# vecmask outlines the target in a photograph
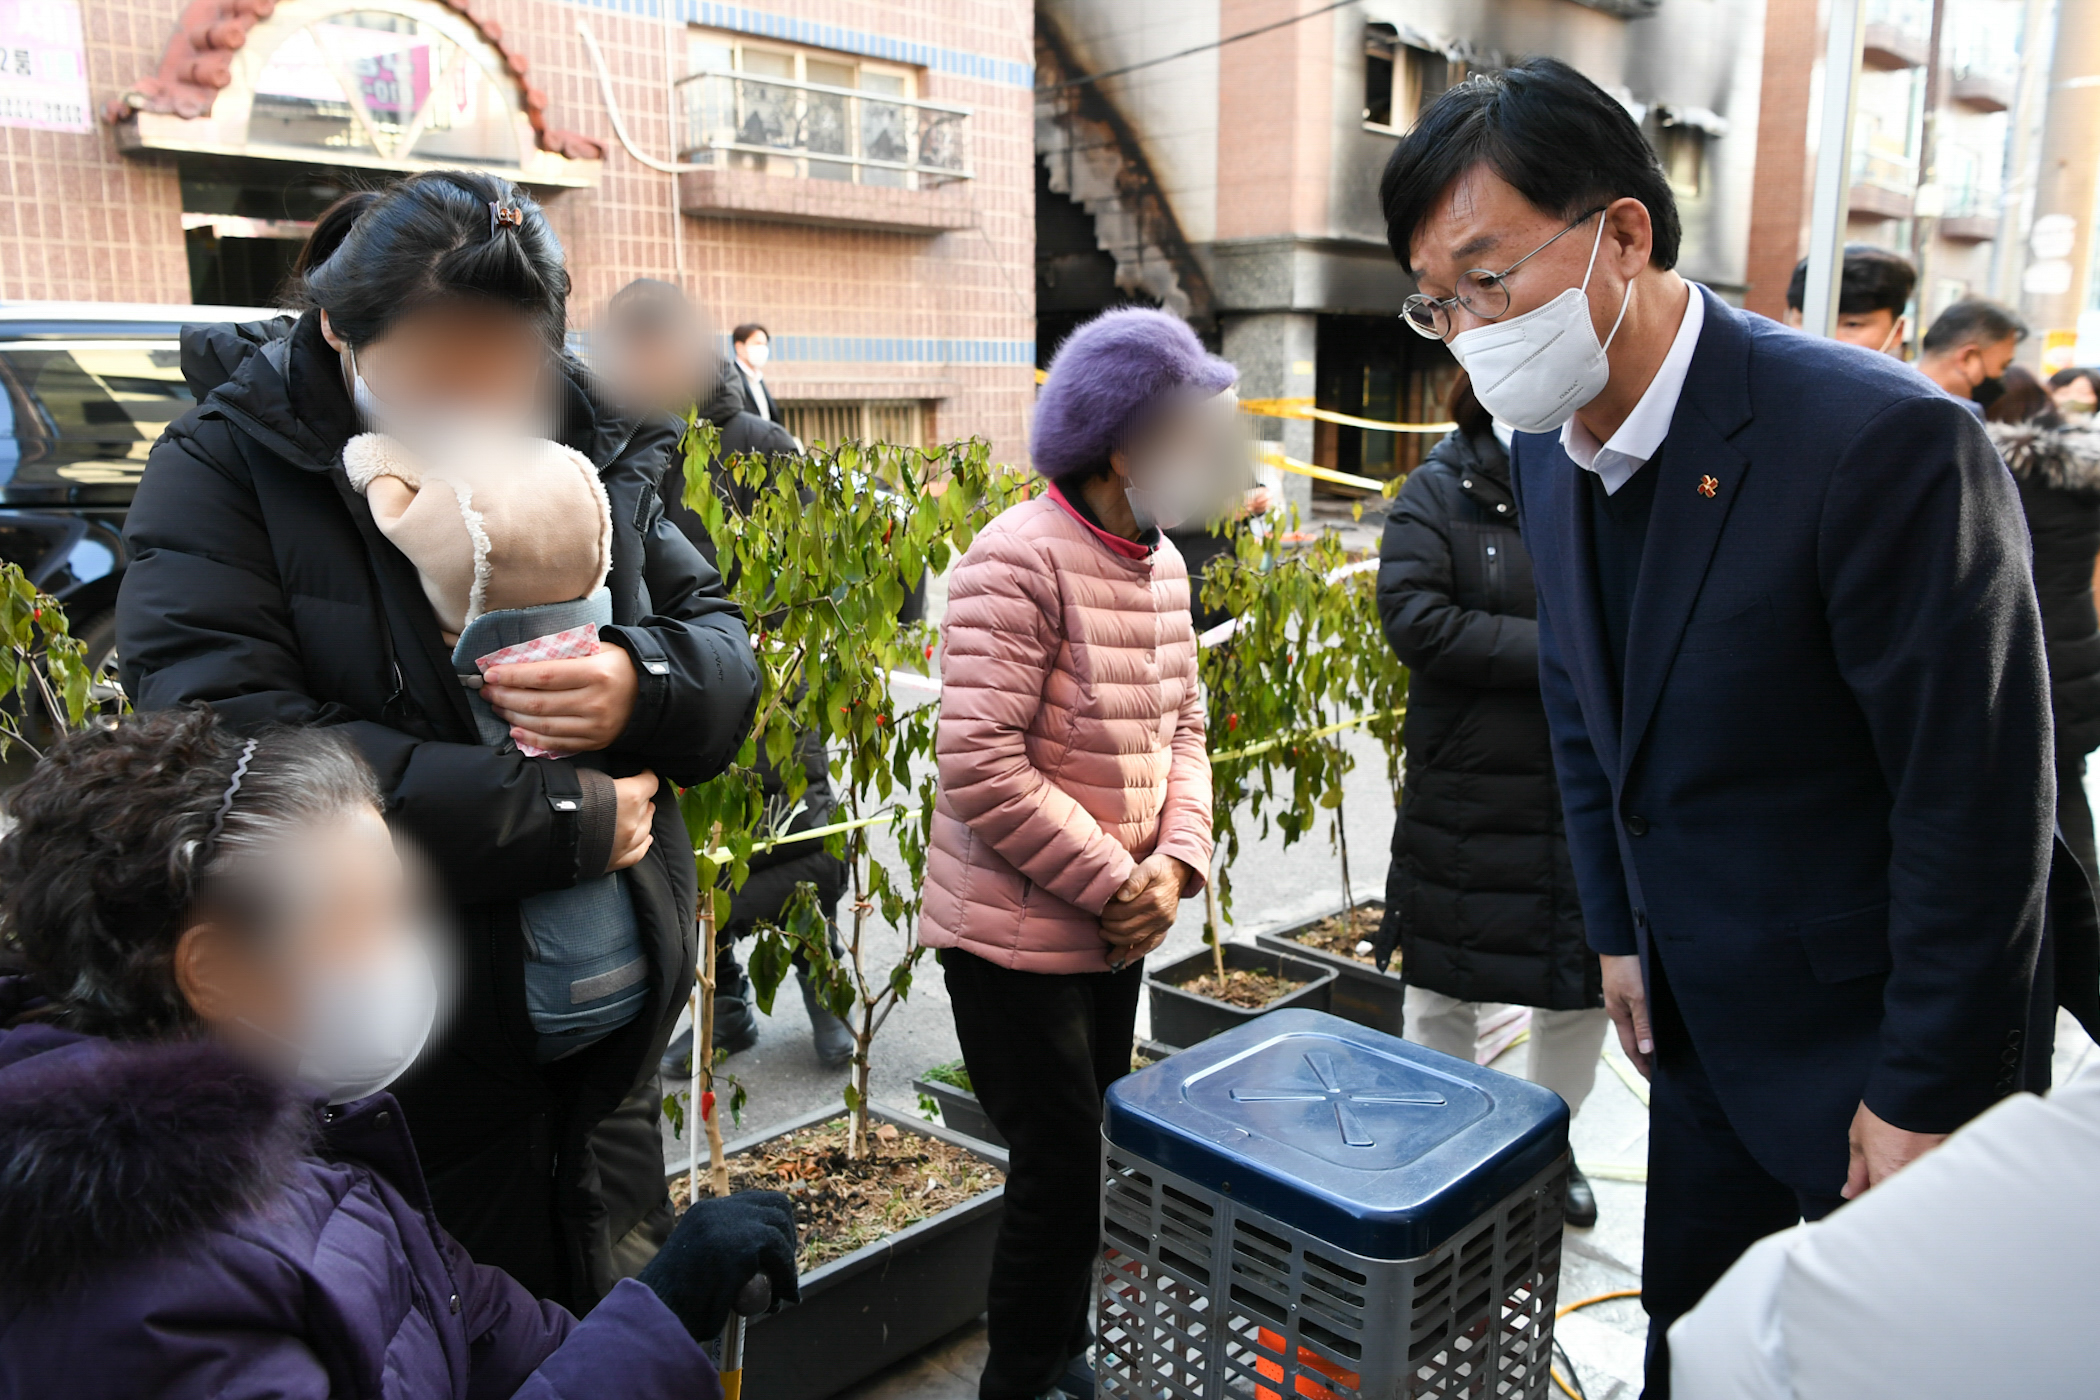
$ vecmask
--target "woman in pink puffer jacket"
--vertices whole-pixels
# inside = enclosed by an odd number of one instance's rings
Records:
[[[1211,788],[1186,567],[1162,533],[1216,505],[1231,485],[1232,366],[1207,354],[1185,323],[1160,311],[1113,310],[1076,331],[1058,351],[1037,407],[1032,453],[1049,489],[1004,513],[978,536],[950,579],[937,758],[940,781],[922,915],[922,940],[940,952],[971,1084],[1011,1149],[1006,1204],[988,1295],[990,1357],[979,1388],[983,1400],[1094,1393],[1085,1364],[1102,1092],[1129,1067],[1143,956],[1165,939],[1181,900],[1200,890],[1211,860]]]

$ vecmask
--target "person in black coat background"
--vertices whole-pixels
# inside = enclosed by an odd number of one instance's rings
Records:
[[[719,452],[708,468],[717,493],[747,511],[757,497],[753,487],[732,482],[722,463],[739,456],[799,456],[801,444],[784,428],[747,410],[733,366],[721,362],[700,310],[672,283],[643,277],[626,284],[606,305],[603,370],[612,389],[641,411],[696,416],[719,431]],[[733,1055],[756,1046],[760,1033],[751,985],[735,949],[763,921],[778,920],[801,882],[816,886],[819,905],[833,923],[847,878],[845,863],[813,839],[751,856],[748,880],[733,894],[729,919],[717,933],[714,1046]],[[765,828],[789,834],[832,824],[836,806],[825,748],[815,735],[803,734],[795,749],[808,785],[791,810],[785,786],[762,752],[757,757],[767,808]],[[658,486],[664,514],[715,565],[717,552],[700,515],[686,504],[686,457],[676,451]],[[835,1069],[850,1059],[853,1046],[849,1028],[820,1004],[798,954],[798,978],[819,1061]],[[667,1080],[689,1076],[693,1033],[688,1026],[670,1044],[662,1065]]]
[[[540,210],[506,181],[474,173],[436,172],[347,198],[320,219],[299,265],[313,308],[297,319],[186,331],[182,365],[199,402],[153,448],[126,527],[134,558],[117,605],[124,686],[142,711],[204,701],[245,731],[277,724],[334,726],[376,771],[390,823],[428,854],[448,900],[463,995],[435,1045],[397,1087],[440,1222],[481,1260],[502,1266],[534,1293],[584,1311],[661,1239],[670,1215],[657,1130],[656,1065],[693,983],[695,865],[670,784],[695,784],[723,770],[752,722],[759,685],[747,635],[713,568],[663,516],[656,487],[678,433],[668,416],[628,417],[609,408],[586,370],[561,353],[568,276]],[[544,691],[492,676],[483,694],[515,726],[527,718],[572,757],[545,760],[481,743],[452,659],[412,565],[382,534],[342,467],[343,444],[377,418],[435,422],[434,444],[499,397],[596,464],[611,503],[613,616],[599,657],[526,668]],[[634,1019],[570,1056],[541,1064],[524,984],[526,949],[518,900],[624,869],[650,996]]]
[[[1532,1006],[1528,1075],[1578,1111],[1593,1086],[1609,1019],[1603,1011],[1598,959],[1586,942],[1538,678],[1536,603],[1529,556],[1517,530],[1505,451],[1462,371],[1451,389],[1448,410],[1458,425],[1407,479],[1384,528],[1376,595],[1386,640],[1411,671],[1403,794],[1395,826],[1384,921],[1374,941],[1381,966],[1400,949],[1408,1038],[1471,1061],[1483,1003]],[[1598,1206],[1579,1167],[1571,1172],[1566,1209],[1570,1225],[1594,1225]]]
[[[2097,878],[2093,821],[2084,786],[2087,754],[2100,745],[2100,615],[2096,615],[2094,583],[2096,557],[2100,557],[2100,429],[2066,423],[2046,386],[2017,365],[2005,372],[2003,393],[1986,409],[1987,429],[2016,481],[2028,525],[2049,670],[2057,778],[2057,819],[2063,838],[2091,881]]]

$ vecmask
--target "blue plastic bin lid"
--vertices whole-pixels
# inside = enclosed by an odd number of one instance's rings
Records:
[[[1284,1009],[1235,1028],[1112,1084],[1106,1098],[1105,1132],[1113,1145],[1359,1256],[1400,1261],[1426,1254],[1552,1164],[1566,1149],[1569,1111],[1550,1090],[1319,1012]]]

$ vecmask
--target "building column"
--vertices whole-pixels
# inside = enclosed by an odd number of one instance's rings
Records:
[[[2052,331],[2067,338],[2081,330],[2081,312],[2089,305],[2097,167],[2100,162],[2100,34],[2100,6],[2069,2],[2058,7],[2053,67],[2037,181],[2029,260],[2022,280],[2027,318],[2041,340]],[[2078,347],[2080,356],[2092,356],[2097,348],[2090,341]]]
[[[1238,394],[1243,398],[1312,398],[1315,391],[1317,315],[1307,312],[1273,312],[1248,315],[1227,315],[1221,318],[1223,356],[1239,370]],[[1311,420],[1281,419],[1281,452],[1300,461],[1313,461],[1313,424]],[[1288,472],[1283,477],[1284,497],[1303,520],[1310,520],[1311,479]],[[1264,419],[1260,430],[1274,442],[1280,420]]]

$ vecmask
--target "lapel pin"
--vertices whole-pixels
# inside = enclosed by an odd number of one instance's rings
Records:
[[[1698,483],[1697,490],[1703,496],[1709,498],[1715,497],[1719,483],[1712,475],[1703,475]]]

